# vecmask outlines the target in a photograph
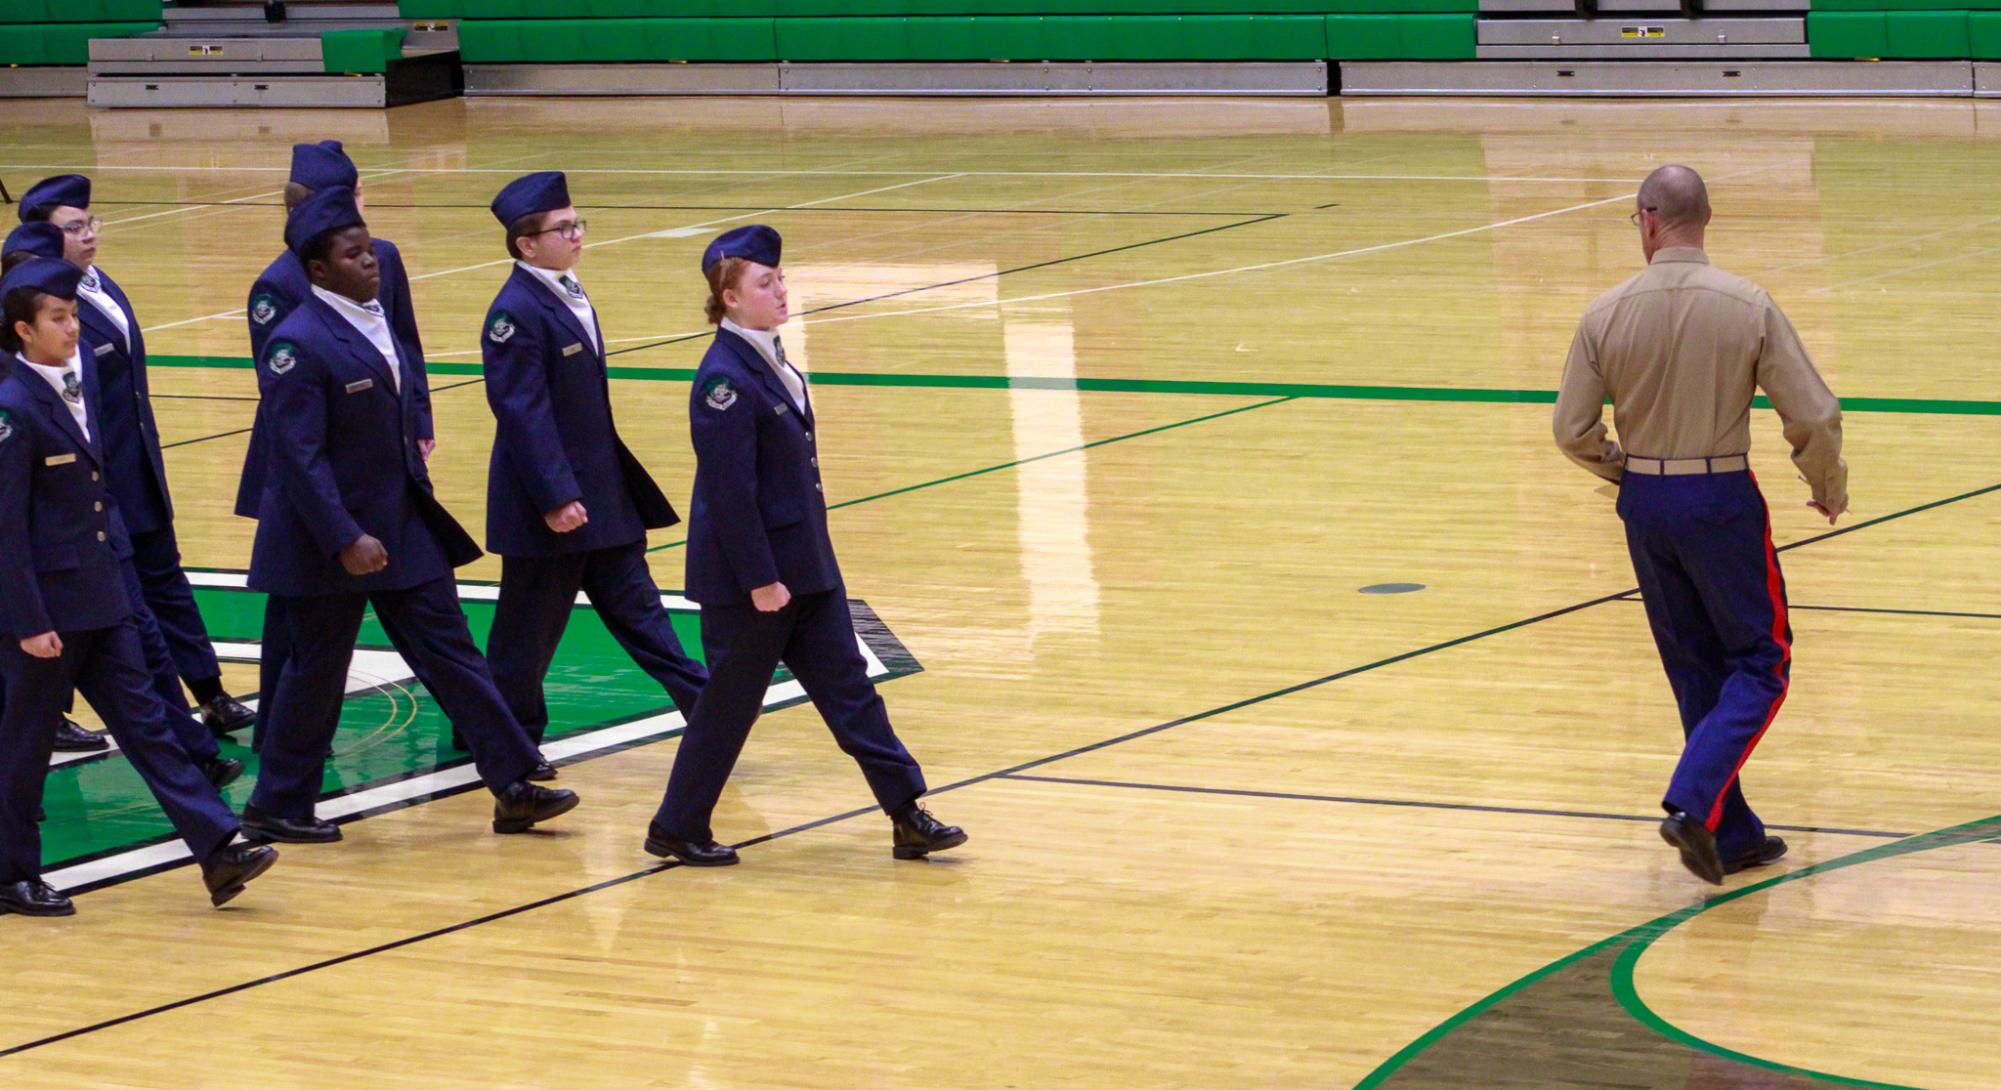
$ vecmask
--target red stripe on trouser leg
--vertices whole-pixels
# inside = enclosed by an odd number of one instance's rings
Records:
[[[1724,804],[1743,767],[1777,715],[1789,691],[1789,666],[1791,658],[1791,643],[1789,635],[1789,615],[1783,581],[1771,532],[1769,508],[1766,504],[1765,544],[1767,589],[1774,616],[1772,637],[1781,649],[1781,655],[1773,670],[1780,683],[1780,691],[1770,704],[1760,729],[1747,744],[1721,789],[1705,821],[1706,827],[1713,833],[1720,823]],[[1756,476],[1752,473],[1751,482],[1757,487]]]

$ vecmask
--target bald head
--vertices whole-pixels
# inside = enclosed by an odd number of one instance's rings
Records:
[[[1690,229],[1699,230],[1706,225],[1710,215],[1710,205],[1703,180],[1693,169],[1679,165],[1668,165],[1653,171],[1643,182],[1638,192],[1638,206],[1653,210],[1662,227],[1667,230]]]

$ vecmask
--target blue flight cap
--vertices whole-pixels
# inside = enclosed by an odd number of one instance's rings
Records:
[[[334,140],[325,140],[315,143],[293,145],[289,181],[313,190],[341,187],[354,188],[358,185],[358,171],[351,159],[344,153],[342,142]]]
[[[287,220],[284,236],[287,247],[303,262],[312,243],[330,233],[365,223],[356,205],[354,191],[346,186],[318,190],[296,207]]]
[[[65,233],[53,224],[45,221],[23,223],[14,229],[5,239],[4,246],[0,246],[0,257],[22,251],[33,253],[40,257],[62,259],[65,255]]]
[[[59,206],[89,208],[91,198],[91,181],[86,177],[75,173],[50,177],[36,183],[21,195],[19,206],[19,218],[24,224],[39,217],[38,212],[42,210],[50,211]]]
[[[777,267],[781,262],[782,238],[773,228],[763,225],[751,225],[726,232],[712,241],[704,251],[700,268],[705,272],[718,261],[731,257],[744,259],[769,267]]]
[[[545,171],[526,175],[510,182],[496,195],[490,206],[493,215],[504,226],[509,226],[526,216],[570,207],[573,203],[568,192],[566,177],[562,172]]]
[[[21,264],[0,279],[0,299],[20,289],[29,289],[67,300],[75,300],[83,270],[67,261],[37,257]]]

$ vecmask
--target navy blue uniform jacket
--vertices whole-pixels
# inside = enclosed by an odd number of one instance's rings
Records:
[[[736,605],[748,602],[751,590],[781,581],[794,596],[833,590],[843,583],[829,535],[810,404],[800,413],[756,347],[726,329],[718,331],[697,372],[690,400],[691,435],[697,459],[686,566],[686,594],[702,605]]]
[[[444,576],[481,555],[479,548],[435,498],[417,443],[417,388],[407,381],[399,397],[388,363],[364,336],[322,300],[312,296],[277,325],[259,366],[269,447],[269,483],[261,498],[249,580],[251,588],[285,596],[314,596],[407,589]],[[361,578],[347,574],[337,555],[366,532],[382,542],[390,558],[386,569]]]
[[[381,276],[378,296],[400,345],[410,346],[403,359],[406,385],[415,375],[418,400],[418,436],[426,441],[435,437],[421,340],[414,315],[407,272],[398,249],[388,240],[377,238],[372,241]],[[254,283],[246,306],[253,360],[262,361],[272,333],[281,321],[312,296],[310,280],[298,258],[288,250],[273,261]],[[256,518],[268,470],[268,443],[260,404],[247,451],[235,511],[238,516]],[[258,369],[260,395],[267,393],[268,375],[262,367]]]
[[[93,438],[101,444],[105,473],[127,526],[134,533],[150,533],[170,526],[174,516],[157,428],[150,400],[144,340],[139,322],[125,293],[101,268],[95,271],[103,288],[121,308],[130,330],[130,349],[110,319],[80,294],[76,304],[80,323],[84,373],[95,388],[90,413]]]
[[[59,395],[36,373],[17,365],[0,383],[0,637],[16,641],[49,632],[79,632],[112,627],[133,613],[121,569],[121,553],[130,554],[116,502],[103,479],[104,464],[96,443],[86,439]]]
[[[533,275],[517,265],[489,309],[482,338],[487,400],[498,422],[489,470],[487,546],[504,556],[542,557],[630,545],[644,539],[645,531],[675,525],[680,519],[657,485],[619,437],[613,419],[605,358],[572,311]],[[588,511],[589,523],[565,535],[548,529],[544,514],[579,499]],[[603,346],[601,331],[594,329],[596,345]]]

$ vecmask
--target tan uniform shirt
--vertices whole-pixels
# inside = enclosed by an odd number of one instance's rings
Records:
[[[1553,419],[1556,443],[1572,460],[1610,481],[1621,480],[1625,455],[1670,459],[1747,454],[1750,446],[1749,412],[1755,389],[1762,388],[1780,417],[1797,466],[1817,502],[1836,510],[1847,502],[1847,467],[1841,456],[1840,404],[1817,373],[1794,329],[1767,293],[1752,282],[1711,267],[1699,248],[1670,248],[1657,251],[1647,269],[1595,301],[1585,312],[1571,346]],[[1603,400],[1610,395],[1619,442],[1608,440],[1603,418]]]

